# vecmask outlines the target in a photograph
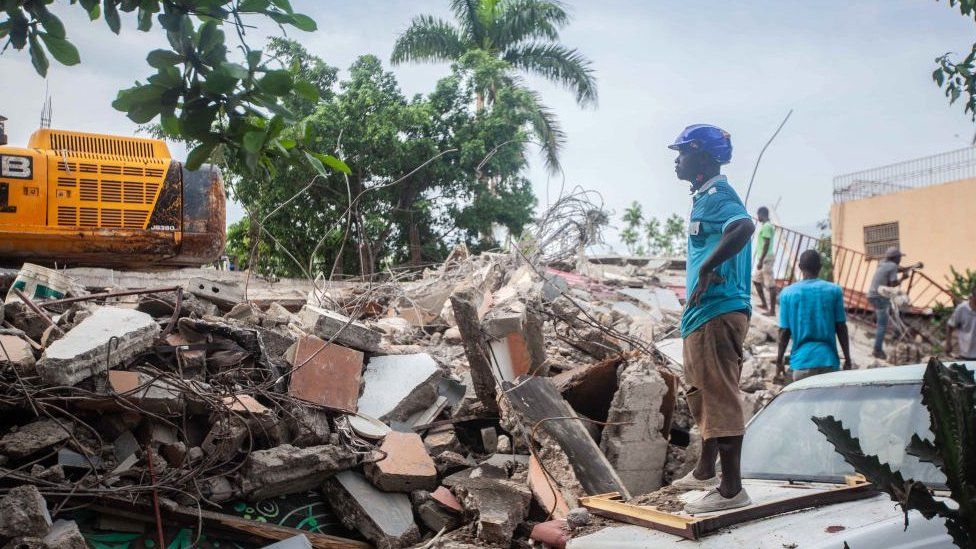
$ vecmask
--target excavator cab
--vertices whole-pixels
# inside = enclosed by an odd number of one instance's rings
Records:
[[[58,266],[105,266],[129,268],[197,266],[218,260],[225,242],[225,193],[220,171],[209,165],[192,172],[171,157],[166,143],[160,140],[45,129],[36,130],[25,148],[9,146],[0,119],[0,263],[15,266],[25,261]]]

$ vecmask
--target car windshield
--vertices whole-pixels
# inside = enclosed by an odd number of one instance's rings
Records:
[[[843,482],[844,476],[854,474],[853,468],[847,464],[811,421],[811,417],[832,415],[858,438],[866,455],[874,454],[904,476],[935,486],[945,485],[945,477],[935,466],[907,454],[905,448],[914,433],[931,440],[928,411],[921,403],[920,384],[897,384],[893,385],[862,385],[823,387],[784,392],[772,401],[750,424],[745,435],[742,462],[743,476],[747,478]]]

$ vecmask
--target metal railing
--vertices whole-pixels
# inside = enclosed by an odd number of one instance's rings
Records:
[[[976,146],[966,148],[862,171],[841,175],[834,178],[833,202],[839,203],[897,192],[903,190],[923,187],[976,177]]]
[[[841,286],[844,292],[845,307],[850,311],[872,312],[873,308],[867,298],[873,274],[878,261],[858,251],[830,243],[830,280]],[[800,255],[808,249],[815,249],[826,255],[827,241],[780,226],[775,226],[775,239],[773,249],[775,255],[774,276],[781,287],[792,283],[801,277],[798,263]],[[911,305],[910,314],[929,314],[936,305],[952,305],[952,294],[922,271],[915,269],[902,283],[901,288],[909,297]]]

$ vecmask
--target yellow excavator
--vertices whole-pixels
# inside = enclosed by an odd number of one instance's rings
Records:
[[[206,164],[198,170],[187,170],[181,162],[172,159],[166,143],[161,140],[96,134],[43,128],[34,132],[25,148],[8,146],[4,125],[6,119],[0,116],[0,265],[17,266],[25,261],[56,266],[97,266],[131,268],[197,266],[218,260],[224,249],[226,208],[223,182],[219,170]]]

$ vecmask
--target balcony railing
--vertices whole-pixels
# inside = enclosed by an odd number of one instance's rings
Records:
[[[914,188],[918,188],[970,178],[976,177],[976,146],[966,148],[862,171],[841,175],[834,178],[833,201],[838,203],[877,196]]]

